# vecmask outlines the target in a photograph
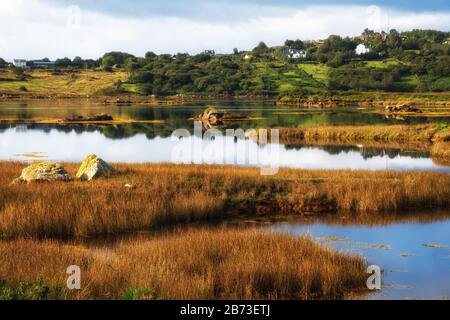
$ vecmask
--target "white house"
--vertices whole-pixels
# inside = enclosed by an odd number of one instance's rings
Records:
[[[306,58],[307,55],[305,51],[304,50],[294,49],[289,49],[285,51],[285,56],[290,59],[295,59]]]
[[[16,68],[26,68],[27,66],[27,60],[23,59],[15,59],[14,58],[13,63]]]
[[[371,52],[371,48],[370,47],[365,45],[366,44],[360,44],[356,47],[355,52],[357,55],[361,55],[366,54]]]
[[[212,56],[211,57],[216,55],[216,54],[215,50],[205,50],[204,53],[206,55]]]

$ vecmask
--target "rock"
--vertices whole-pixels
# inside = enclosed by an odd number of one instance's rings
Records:
[[[203,112],[203,113],[198,116],[198,119],[204,120],[205,121],[214,122],[218,121],[224,117],[225,113],[225,112],[217,110],[218,109],[211,107],[207,107]]]
[[[52,162],[46,161],[44,162],[35,163],[23,169],[21,176],[13,181],[12,184],[18,184],[26,182],[28,183],[33,182],[43,182],[66,181],[71,181],[72,178],[67,172],[62,165]]]
[[[404,103],[399,103],[398,105],[392,106],[389,105],[385,107],[385,111],[389,113],[399,113],[408,112],[421,113],[423,112],[419,109],[408,104]]]
[[[114,120],[113,117],[107,114],[98,114],[100,115],[91,116],[93,117],[88,117],[86,121],[112,121]]]
[[[213,107],[207,107],[201,114],[194,118],[201,121],[205,124],[206,123],[210,126],[222,125],[224,122],[229,121],[233,121],[242,120],[246,119],[246,118],[238,114],[230,113],[228,112],[223,110],[219,110]]]
[[[113,121],[114,119],[113,117],[107,114],[100,114],[98,115],[91,116],[89,117],[85,117],[77,115],[63,119],[63,122],[87,122],[106,121]]]
[[[104,176],[109,176],[115,173],[114,167],[112,167],[103,160],[95,155],[90,155],[85,158],[78,171],[76,175],[78,179],[90,181],[96,178]]]

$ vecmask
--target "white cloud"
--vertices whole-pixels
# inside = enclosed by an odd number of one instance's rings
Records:
[[[390,12],[389,19],[386,11],[377,7],[353,6],[311,6],[303,9],[275,10],[271,13],[266,9],[257,10],[258,7],[236,6],[235,10],[254,10],[255,14],[250,18],[244,18],[228,22],[222,19],[216,22],[168,16],[137,18],[114,16],[86,10],[78,11],[76,7],[64,7],[37,0],[0,0],[0,56],[8,59],[17,58],[54,58],[67,56],[72,58],[76,55],[93,58],[97,58],[107,51],[116,50],[126,51],[141,56],[147,51],[175,53],[184,52],[196,53],[208,48],[221,52],[231,52],[232,48],[249,49],[262,40],[271,45],[281,44],[286,38],[316,39],[325,37],[330,34],[351,35],[360,34],[364,28],[387,29],[388,26],[402,30],[416,28],[432,28],[444,30],[450,30],[450,13],[424,13]]]

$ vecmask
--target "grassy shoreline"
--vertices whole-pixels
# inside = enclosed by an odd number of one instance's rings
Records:
[[[366,262],[362,257],[333,251],[320,245],[305,237],[295,237],[285,234],[267,232],[260,230],[199,230],[180,234],[163,236],[150,240],[133,240],[120,243],[112,250],[87,248],[81,245],[71,245],[48,241],[40,242],[29,240],[0,241],[0,299],[201,299],[245,300],[258,299],[342,299],[348,292],[364,290]],[[65,288],[67,267],[74,264],[80,266],[82,273],[82,290],[70,291]]]
[[[279,128],[280,132],[280,142],[283,144],[299,144],[358,143],[372,145],[387,145],[392,144],[397,145],[415,145],[415,148],[423,148],[424,151],[429,151],[434,159],[443,163],[450,162],[450,129],[448,125],[430,124],[424,125],[402,125],[380,126],[331,126],[300,128]]]
[[[216,100],[263,100],[286,106],[311,107],[371,106],[380,107],[402,103],[406,103],[416,106],[450,107],[450,93],[446,92],[437,93],[431,92],[388,92],[366,91],[362,92],[348,91],[327,91],[312,93],[306,96],[287,96],[282,93],[278,95],[245,95],[239,96],[223,94],[184,94],[168,96],[151,96],[139,95],[136,90],[136,85],[128,83],[129,73],[125,70],[119,69],[112,72],[96,71],[92,70],[84,71],[65,70],[57,73],[47,70],[35,70],[28,72],[25,80],[20,80],[11,70],[0,70],[0,101],[63,100],[85,99],[98,103],[109,105],[144,104],[151,106],[166,106],[190,103],[206,103]],[[116,84],[121,83],[120,89]]]
[[[176,223],[185,223],[235,217],[244,215],[256,217],[279,215],[341,214],[376,215],[382,213],[399,213],[407,211],[447,208],[450,204],[450,174],[406,172],[337,171],[281,170],[278,175],[271,177],[261,177],[258,169],[213,166],[139,165],[115,165],[121,173],[116,176],[87,183],[79,181],[64,183],[9,186],[10,182],[19,175],[25,164],[4,162],[0,166],[0,235],[4,238],[29,237],[40,238],[67,238],[114,234],[155,228]],[[65,164],[66,169],[73,174],[77,169],[77,164]],[[125,184],[131,184],[133,188],[126,188]]]

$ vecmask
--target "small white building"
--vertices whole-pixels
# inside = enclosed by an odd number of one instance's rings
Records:
[[[285,51],[285,56],[290,59],[295,59],[306,58],[307,56],[306,52],[304,50],[294,49],[289,49]]]
[[[23,59],[14,59],[13,61],[13,65],[17,68],[26,68],[27,66],[27,60]]]
[[[362,55],[367,54],[371,52],[371,48],[370,47],[365,45],[366,44],[360,44],[356,47],[355,52],[358,55]]]
[[[205,50],[204,53],[205,54],[209,56],[211,56],[211,57],[216,55],[215,50]]]

